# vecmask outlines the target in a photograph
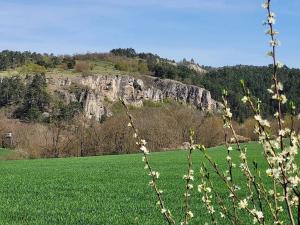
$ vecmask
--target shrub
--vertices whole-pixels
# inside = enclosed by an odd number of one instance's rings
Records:
[[[65,69],[74,69],[75,65],[76,65],[76,61],[75,61],[74,57],[71,57],[67,56],[69,57],[64,57],[62,61],[62,64],[65,65]]]
[[[37,64],[31,63],[29,63],[23,66],[19,69],[19,73],[23,75],[24,75],[41,74],[46,73],[46,68],[43,66]]]
[[[83,72],[81,73],[85,72],[88,72],[90,70],[90,66],[89,62],[83,61],[77,61],[75,67],[75,71],[78,72]]]
[[[116,58],[115,61],[115,69],[122,71],[131,72],[137,72],[142,73],[144,74],[149,72],[148,67],[145,61],[143,60],[128,59],[120,58]]]

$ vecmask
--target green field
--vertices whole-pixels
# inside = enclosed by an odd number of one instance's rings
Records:
[[[89,225],[96,225],[147,224],[151,225],[162,224],[161,215],[154,204],[156,200],[154,194],[147,184],[149,179],[144,172],[140,154],[133,155],[111,156],[77,158],[29,160],[9,161],[0,161],[0,225],[19,225],[23,224],[34,225],[55,225],[59,224],[70,225],[74,224]],[[182,207],[184,188],[184,181],[182,177],[186,170],[186,151],[172,151],[174,152],[155,153],[151,155],[152,164],[161,174],[160,185],[165,192],[166,202],[179,221],[182,216]],[[190,224],[204,224],[208,216],[201,203],[201,196],[195,189],[193,204],[195,217]],[[210,149],[210,154],[218,161],[220,166],[225,167],[224,160],[226,153],[222,147]],[[251,159],[261,162],[261,153],[256,143],[250,143],[248,151]],[[195,186],[199,183],[198,171],[203,158],[201,153],[194,154]],[[222,194],[222,184],[218,182],[218,186]],[[218,224],[229,224],[224,220]],[[242,180],[241,177],[234,178]],[[227,194],[223,196],[227,198]]]

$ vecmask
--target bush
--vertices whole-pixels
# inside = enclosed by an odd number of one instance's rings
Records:
[[[65,66],[65,69],[74,69],[75,65],[76,65],[76,61],[75,61],[74,57],[64,57],[62,61],[62,62]]]
[[[75,66],[75,70],[76,72],[80,72],[84,73],[89,71],[90,70],[90,66],[89,62],[83,61],[77,61]]]
[[[31,63],[29,63],[23,66],[18,70],[20,74],[25,75],[39,74],[43,74],[46,73],[46,68],[43,66],[37,64]]]
[[[115,60],[115,69],[122,71],[130,72],[134,72],[145,73],[149,72],[148,67],[145,61],[144,60],[140,60],[124,59],[125,58],[121,59],[117,58]]]

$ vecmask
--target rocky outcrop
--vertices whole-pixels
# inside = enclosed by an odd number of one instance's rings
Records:
[[[220,109],[221,104],[213,99],[209,91],[198,86],[188,85],[173,80],[161,79],[150,77],[144,77],[148,79],[140,79],[129,76],[110,76],[108,75],[104,76],[98,75],[100,76],[91,76],[72,81],[58,81],[59,86],[67,86],[74,82],[87,88],[81,95],[80,100],[83,104],[85,113],[87,117],[96,119],[100,121],[102,117],[106,117],[112,115],[110,108],[110,104],[117,102],[120,98],[123,99],[126,104],[133,105],[137,107],[143,106],[143,102],[146,100],[157,102],[169,99],[185,104],[188,104],[202,111],[216,111]],[[66,101],[75,101],[75,97],[71,94],[68,97],[64,91],[60,91],[60,96],[66,99]]]
[[[207,72],[207,71],[197,64],[191,63],[188,65],[188,69],[189,68],[193,70],[198,73],[198,74],[203,75],[209,72]]]

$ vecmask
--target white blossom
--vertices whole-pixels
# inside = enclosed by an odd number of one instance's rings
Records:
[[[287,101],[287,99],[285,95],[281,95],[281,100],[282,104],[285,104]]]
[[[247,199],[245,199],[241,200],[238,204],[239,208],[241,209],[245,209],[248,205]]]
[[[148,149],[144,146],[141,146],[140,149],[144,154],[149,154],[149,153]]]
[[[188,184],[187,187],[189,189],[193,189],[193,184]]]
[[[268,193],[270,195],[274,195],[274,190],[269,190]]]
[[[209,187],[207,187],[206,190],[206,192],[210,193],[211,192],[211,188]]]
[[[149,173],[149,176],[151,176],[155,178],[156,179],[158,179],[160,175],[159,172],[153,171]]]
[[[244,103],[247,103],[248,99],[248,98],[249,97],[245,96],[240,100]]]
[[[279,46],[281,45],[280,41],[275,39],[276,40],[271,40],[270,42],[270,46],[274,47]]]
[[[279,136],[280,136],[284,137],[285,135],[285,131],[281,129],[280,131],[279,129]]]
[[[268,23],[271,24],[275,24],[276,20],[273,16],[269,16],[268,19]]]
[[[263,7],[261,8],[267,9],[269,7],[269,3],[267,1],[265,2],[261,5]]]
[[[247,157],[245,153],[241,152],[240,154],[240,158],[243,160],[245,160]]]
[[[282,92],[283,88],[283,84],[280,82],[278,82],[277,85],[278,90],[281,90]],[[281,67],[278,66],[280,65],[284,65],[282,63],[278,61],[277,64],[277,65],[280,69]]]
[[[289,177],[288,179],[291,184],[293,187],[297,187],[300,182],[300,178],[297,176],[293,176],[295,177]]]
[[[225,111],[225,116],[229,117],[227,118],[232,118],[232,114],[230,110],[230,108],[226,108]]]
[[[192,196],[188,193],[184,193],[184,197],[189,197]]]
[[[259,219],[265,218],[264,217],[263,212],[259,211],[257,211],[256,214]]]
[[[190,218],[193,218],[194,216],[194,214],[190,211],[188,211],[187,214]]]

